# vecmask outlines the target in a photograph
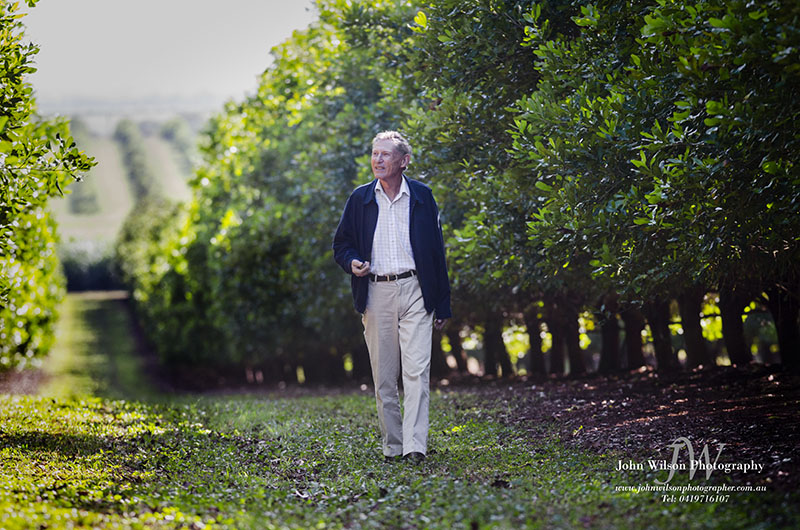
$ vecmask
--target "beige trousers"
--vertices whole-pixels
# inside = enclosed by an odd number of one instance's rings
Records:
[[[415,452],[426,453],[427,446],[431,347],[433,313],[426,313],[418,278],[412,277],[390,282],[370,282],[367,306],[362,318],[366,343],[369,350],[384,456],[397,456]],[[402,424],[398,387],[398,377],[402,368],[404,396]]]

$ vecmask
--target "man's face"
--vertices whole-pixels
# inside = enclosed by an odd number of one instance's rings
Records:
[[[401,176],[403,171],[407,166],[410,160],[410,156],[402,154],[391,140],[378,140],[373,146],[371,164],[374,176],[379,179],[391,179]]]

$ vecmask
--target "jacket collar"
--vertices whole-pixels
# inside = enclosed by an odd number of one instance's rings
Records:
[[[412,184],[413,181],[404,174],[403,173],[403,177],[408,188],[411,201],[413,202],[424,203],[423,199],[417,192],[415,188]],[[372,201],[375,201],[375,187],[377,184],[378,179],[374,179],[369,185],[368,190],[364,197],[364,205]]]

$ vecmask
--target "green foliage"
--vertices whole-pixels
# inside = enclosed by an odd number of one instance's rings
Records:
[[[131,286],[133,300],[150,310],[140,313],[143,328],[148,330],[148,338],[151,343],[162,345],[160,353],[168,359],[175,350],[162,348],[167,345],[173,348],[180,348],[185,345],[180,340],[188,323],[180,321],[180,303],[185,303],[184,286],[179,275],[171,269],[171,262],[181,258],[180,254],[153,251],[162,246],[180,226],[181,214],[180,207],[156,196],[139,201],[135,214],[129,216],[124,223],[116,244],[115,253],[122,281]],[[196,331],[191,328],[185,331]]]
[[[512,131],[514,154],[529,171],[516,173],[511,186],[525,186],[532,197],[527,230],[531,242],[537,246],[539,259],[535,264],[548,284],[578,286],[596,300],[610,290],[636,293],[630,297],[636,299],[649,295],[641,287],[661,293],[671,272],[661,259],[664,254],[645,214],[653,209],[640,210],[638,205],[653,188],[647,183],[637,181],[630,160],[635,156],[643,123],[658,118],[662,104],[648,91],[627,91],[620,85],[631,50],[635,48],[637,22],[642,3],[610,3],[602,9],[572,5],[557,20],[570,15],[581,33],[559,32],[548,14],[533,10],[528,14],[525,45],[532,49],[536,69],[543,75],[537,90],[521,98],[516,106],[520,113]],[[633,255],[632,246],[641,244],[641,251]],[[629,272],[629,263],[638,268]]]
[[[539,75],[531,68],[528,53],[519,45],[524,37],[523,15],[533,4],[529,1],[499,2],[484,0],[429,2],[423,7],[424,26],[415,28],[414,51],[407,67],[415,82],[416,94],[407,96],[409,103],[406,126],[421,156],[416,170],[429,175],[437,189],[444,220],[453,236],[448,243],[456,290],[475,288],[488,291],[493,284],[516,285],[520,274],[518,257],[520,240],[516,235],[524,226],[524,196],[517,191],[503,193],[504,173],[510,170],[507,129],[511,127],[513,114],[510,108],[522,92],[535,89]],[[504,276],[495,274],[507,264]],[[497,298],[486,292],[485,298]]]
[[[670,125],[663,133],[653,129],[643,142],[648,158],[660,162],[666,208],[661,217],[685,231],[688,252],[698,255],[702,266],[717,281],[732,283],[746,279],[766,287],[797,276],[799,226],[796,206],[800,203],[800,174],[797,163],[798,139],[794,123],[800,116],[800,61],[796,46],[800,39],[800,28],[797,24],[800,8],[796,2],[767,1],[757,7],[744,1],[724,2],[708,1],[683,10],[667,4],[654,9],[642,28],[642,76],[668,71],[675,90]]]
[[[578,40],[549,32],[548,21],[530,14],[527,45],[533,47],[543,79],[536,92],[519,100],[513,151],[533,170],[540,206],[532,212],[529,235],[547,248],[544,263],[553,270],[573,264],[576,256],[588,262],[588,272],[635,298],[682,288],[697,280],[711,285],[746,281],[766,286],[797,273],[797,216],[796,137],[790,124],[797,117],[796,78],[800,65],[785,53],[789,42],[795,42],[800,32],[788,21],[796,19],[797,5],[784,2],[766,3],[760,12],[744,2],[702,2],[691,7],[670,3],[619,3],[583,7],[574,20],[582,29]]]
[[[525,229],[526,193],[505,186],[506,174],[514,171],[514,159],[508,154],[509,138],[507,131],[514,122],[511,107],[520,94],[535,89],[539,75],[531,66],[529,54],[520,44],[524,36],[523,14],[533,5],[531,1],[500,2],[484,0],[424,2],[413,26],[415,37],[406,70],[413,83],[413,93],[406,93],[406,128],[416,150],[421,154],[411,169],[429,177],[442,212],[453,291],[454,314],[465,323],[482,325],[490,316],[522,310],[534,295],[525,257],[529,254]]]
[[[9,289],[0,308],[0,370],[7,370],[14,367],[22,368],[39,362],[39,358],[47,353],[53,342],[53,327],[57,316],[56,308],[64,293],[64,281],[56,255],[55,225],[49,215],[38,207],[34,212],[27,211],[22,215],[17,215],[14,222],[22,225],[13,227],[14,243],[13,254],[0,256],[3,278]]]
[[[3,1],[0,5],[0,76],[2,80],[0,94],[0,370],[32,363],[47,351],[52,341],[52,330],[56,306],[63,294],[63,282],[55,252],[56,241],[55,227],[46,209],[48,198],[61,194],[66,185],[93,165],[93,161],[78,149],[71,137],[66,122],[59,120],[47,121],[36,117],[33,90],[24,78],[35,70],[32,63],[38,47],[23,42],[23,27],[17,4]]]

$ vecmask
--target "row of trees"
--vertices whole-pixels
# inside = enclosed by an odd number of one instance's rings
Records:
[[[148,163],[147,151],[144,145],[144,140],[138,125],[127,119],[123,119],[117,125],[112,136],[120,148],[124,165],[126,169],[128,178],[135,200],[140,201],[152,196],[161,194],[160,184]]]
[[[38,47],[23,41],[23,27],[16,3],[0,1],[0,133],[0,372],[15,366],[24,366],[46,353],[52,341],[57,305],[63,295],[64,283],[56,255],[56,238],[55,226],[46,208],[49,198],[62,194],[62,190],[80,174],[92,167],[93,161],[78,150],[70,135],[66,122],[57,120],[43,120],[37,117],[31,86],[25,81],[26,76],[35,70],[32,63]],[[31,7],[36,2],[29,0]]]
[[[729,361],[742,364],[752,359],[742,325],[742,310],[755,300],[773,313],[783,364],[798,369],[800,345],[798,322],[798,176],[795,120],[800,112],[797,4],[793,2],[700,1],[691,6],[666,1],[608,1],[589,6],[573,0],[543,2],[487,0],[411,2],[319,0],[320,20],[277,47],[255,95],[229,104],[209,125],[190,205],[152,204],[130,220],[118,249],[147,331],[167,365],[199,374],[247,373],[274,380],[292,379],[300,366],[307,380],[339,379],[349,365],[357,378],[369,373],[358,319],[352,316],[348,284],[330,258],[330,237],[352,186],[369,180],[368,145],[374,133],[388,128],[405,130],[417,152],[409,173],[434,187],[445,222],[457,320],[450,324],[446,342],[460,369],[465,369],[460,334],[467,329],[481,329],[486,374],[514,372],[502,338],[503,328],[512,320],[531,330],[528,372],[580,373],[590,368],[580,346],[579,313],[591,312],[601,329],[600,371],[645,365],[641,331],[648,326],[659,371],[679,367],[669,326],[680,318],[687,366],[714,364],[700,322],[707,293],[717,293]],[[553,340],[546,368],[540,333],[545,325]],[[442,351],[434,351],[434,371],[445,371]]]

